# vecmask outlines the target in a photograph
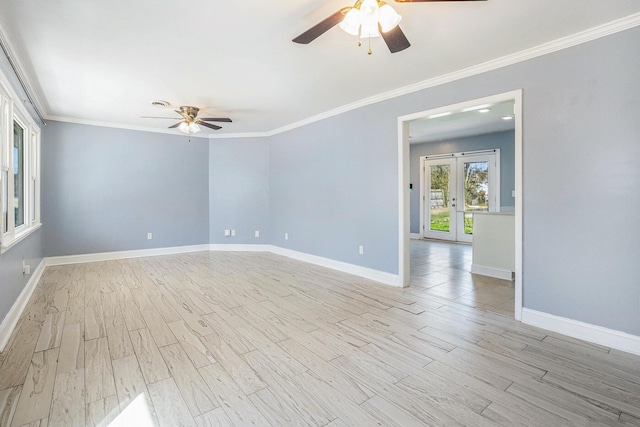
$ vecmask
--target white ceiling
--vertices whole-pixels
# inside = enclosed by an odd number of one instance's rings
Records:
[[[368,56],[364,47],[358,48],[356,38],[335,27],[309,45],[293,44],[291,39],[351,2],[343,0],[207,1],[143,0],[130,1],[70,0],[0,0],[0,25],[16,54],[47,117],[75,121],[99,122],[124,127],[162,129],[169,125],[166,120],[143,119],[139,116],[165,114],[149,104],[153,100],[166,100],[175,105],[193,105],[207,108],[207,114],[232,117],[234,123],[225,125],[218,133],[229,134],[268,132],[355,102],[520,51],[639,12],[640,0],[489,0],[484,2],[416,3],[390,3],[403,17],[401,27],[413,45],[407,50],[391,55],[381,39],[372,40],[373,55]]]
[[[460,110],[452,110],[445,112],[450,114],[443,116],[419,119],[410,122],[410,143],[415,144],[445,140],[502,131],[515,129],[514,119],[514,100],[490,104],[482,104]],[[505,120],[506,116],[512,119]]]

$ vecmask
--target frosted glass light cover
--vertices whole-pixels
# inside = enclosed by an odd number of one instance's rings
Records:
[[[379,20],[382,32],[386,33],[396,27],[400,22],[402,18],[401,15],[397,14],[393,8],[386,4],[380,8],[379,13]]]
[[[351,35],[358,35],[360,28],[360,12],[357,8],[353,8],[348,11],[343,20],[339,25],[342,30]]]

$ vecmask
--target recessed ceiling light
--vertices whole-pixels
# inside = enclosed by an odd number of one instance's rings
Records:
[[[479,113],[486,113],[491,111],[490,109],[486,108],[478,110]]]
[[[491,104],[482,104],[484,105],[480,105],[466,108],[461,111],[464,112],[479,110],[484,109],[485,109],[491,106]]]
[[[443,112],[445,113],[441,113],[428,116],[429,119],[437,118],[447,116],[452,114],[452,112]]]
[[[501,118],[503,119],[501,120],[513,120],[513,116],[505,116]]]
[[[161,100],[155,100],[157,101],[152,101],[151,104],[152,106],[162,108],[168,107],[170,104],[169,102]]]

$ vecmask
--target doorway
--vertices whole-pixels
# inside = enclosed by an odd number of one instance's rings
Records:
[[[522,277],[523,207],[522,184],[523,145],[522,130],[522,90],[509,92],[436,108],[404,116],[398,117],[398,192],[399,196],[398,203],[399,212],[398,219],[399,240],[398,253],[399,266],[398,273],[399,285],[405,287],[410,286],[410,183],[409,128],[411,122],[420,119],[448,115],[453,111],[460,111],[471,108],[476,108],[481,105],[507,101],[513,101],[513,114],[511,118],[514,122],[515,138],[515,183],[513,193],[514,198],[515,226],[515,283],[514,316],[516,320],[521,320],[522,314]]]
[[[424,156],[421,160],[421,202],[421,225],[422,237],[458,242],[472,243],[474,214],[480,212],[498,212],[500,208],[500,149],[484,151],[457,153],[435,156]]]

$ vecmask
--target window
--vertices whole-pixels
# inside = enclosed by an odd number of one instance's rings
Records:
[[[14,225],[16,229],[24,225],[24,195],[25,191],[24,184],[24,128],[16,121],[13,122],[13,170],[14,192],[14,210],[15,214],[14,219]]]
[[[35,230],[40,226],[39,200],[40,196],[39,163],[40,145],[40,130],[24,109],[18,98],[11,90],[4,75],[0,71],[0,204],[2,208],[0,222],[0,252],[4,252]]]

